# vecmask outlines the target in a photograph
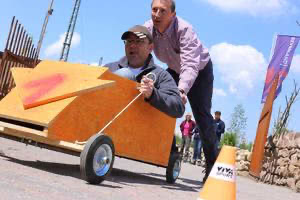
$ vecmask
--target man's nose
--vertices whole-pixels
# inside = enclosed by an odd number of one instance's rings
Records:
[[[160,15],[161,13],[159,9],[155,12],[154,13],[155,18],[156,17],[160,17]]]

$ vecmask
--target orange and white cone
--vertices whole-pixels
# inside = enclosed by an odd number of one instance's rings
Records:
[[[236,147],[224,146],[223,147],[217,159],[201,192],[200,191],[200,196],[197,200],[236,200],[236,169],[235,165],[236,159],[235,157],[236,153]]]

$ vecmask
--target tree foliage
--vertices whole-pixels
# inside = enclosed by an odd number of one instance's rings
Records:
[[[237,140],[237,144],[238,144],[240,140],[245,140],[245,130],[247,126],[247,118],[245,115],[245,109],[244,109],[242,104],[238,104],[234,109],[233,114],[232,112],[230,123],[229,122],[229,127],[227,128],[227,132],[236,134]]]
[[[225,145],[230,146],[236,147],[234,146],[236,146],[238,141],[237,139],[237,135],[234,133],[230,132],[226,132],[226,134],[225,132],[220,142],[221,146]]]

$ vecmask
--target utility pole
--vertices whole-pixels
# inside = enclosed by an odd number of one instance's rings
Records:
[[[54,0],[51,0],[51,3],[50,4],[47,12],[46,15],[42,29],[38,43],[37,50],[37,58],[39,58],[40,51],[42,44],[43,40],[46,30],[48,22],[48,20],[50,16],[51,14],[52,16],[53,10],[52,8]]]
[[[101,66],[103,61],[103,57],[100,57],[99,61],[98,66]]]
[[[70,21],[66,35],[62,50],[60,58],[61,61],[67,61],[71,45],[73,35],[75,28],[76,23],[79,11],[81,0],[75,0],[75,4],[73,10]]]

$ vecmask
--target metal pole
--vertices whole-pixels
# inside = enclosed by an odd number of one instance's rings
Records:
[[[81,0],[76,0],[75,3],[71,17],[67,32],[65,38],[63,45],[63,46],[60,58],[61,61],[67,61],[71,45],[73,35],[75,28],[76,23],[78,15],[81,2]]]
[[[53,11],[52,7],[53,5],[54,0],[51,0],[48,10],[46,14],[46,15],[42,29],[39,40],[37,48],[37,58],[39,57],[40,51],[42,44],[43,40],[46,30],[46,29],[48,22],[49,16],[52,15]]]

